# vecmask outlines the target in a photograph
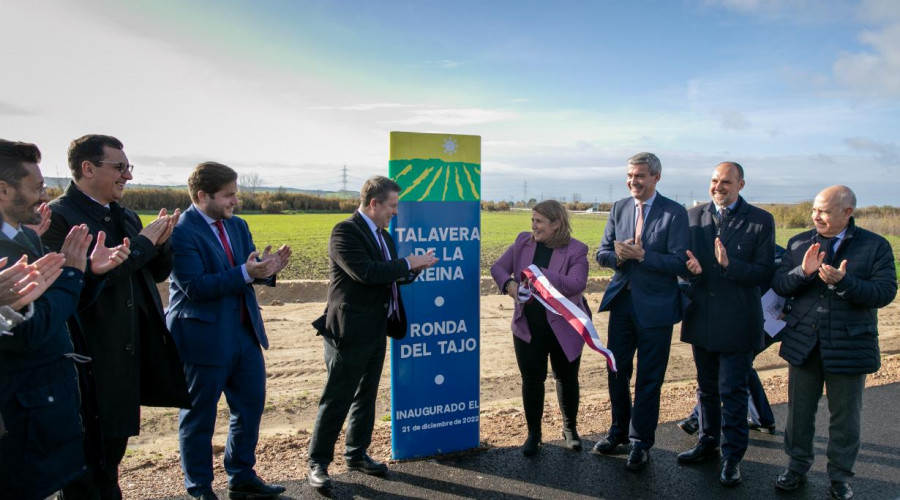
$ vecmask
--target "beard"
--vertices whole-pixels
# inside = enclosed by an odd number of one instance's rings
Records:
[[[27,202],[21,194],[17,193],[16,197],[12,201],[10,208],[7,211],[7,216],[20,224],[37,224],[41,222],[41,215],[37,211],[37,210],[41,203],[28,204]]]

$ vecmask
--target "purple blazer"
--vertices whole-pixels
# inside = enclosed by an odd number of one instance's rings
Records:
[[[590,316],[590,310],[586,305],[582,295],[586,287],[588,273],[587,246],[573,237],[566,246],[554,248],[548,268],[541,270],[553,286]],[[515,241],[491,268],[491,274],[501,292],[505,294],[504,285],[510,278],[520,283],[521,272],[533,262],[536,246],[531,232],[524,232],[519,234]],[[570,363],[580,355],[585,341],[563,317],[547,311],[548,322]],[[526,342],[530,342],[531,336],[523,309],[523,304],[516,302],[511,326],[514,335]]]

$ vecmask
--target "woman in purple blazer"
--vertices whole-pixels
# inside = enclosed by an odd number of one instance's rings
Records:
[[[564,318],[547,310],[540,302],[533,300],[525,304],[516,301],[512,322],[513,340],[517,361],[522,379],[522,397],[528,432],[522,451],[527,457],[536,454],[541,442],[541,424],[544,402],[544,385],[547,375],[547,360],[549,356],[556,383],[558,400],[563,419],[562,433],[568,449],[581,450],[581,442],[576,429],[579,394],[578,373],[584,340]],[[520,233],[515,241],[491,268],[491,274],[502,292],[516,299],[522,270],[534,263],[554,287],[590,315],[590,311],[582,294],[585,289],[588,276],[587,245],[571,237],[571,230],[566,209],[555,200],[546,200],[534,206],[532,216],[532,231]]]

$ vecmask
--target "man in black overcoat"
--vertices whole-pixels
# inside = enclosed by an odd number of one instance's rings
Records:
[[[172,249],[168,240],[180,212],[169,216],[163,211],[157,219],[144,228],[137,213],[118,204],[127,182],[133,178],[131,166],[119,140],[111,136],[87,135],[72,141],[68,153],[68,160],[73,179],[62,196],[51,202],[51,225],[43,239],[51,249],[58,250],[71,227],[85,223],[96,239],[97,232],[104,231],[108,245],[118,245],[128,239],[131,251],[130,258],[123,265],[109,273],[102,294],[80,314],[86,329],[85,334],[97,390],[103,445],[103,459],[96,469],[66,491],[67,496],[98,496],[104,499],[122,498],[118,482],[118,466],[125,454],[128,438],[140,432],[140,405],[183,407],[189,406],[184,373],[174,343],[165,326],[164,314],[157,284],[166,280],[172,268]]]
[[[763,316],[759,289],[768,285],[774,272],[775,233],[773,217],[767,212],[751,205],[739,195],[745,184],[743,167],[735,162],[723,162],[714,169],[710,184],[711,202],[693,207],[688,213],[691,241],[685,275],[692,285],[688,288],[691,302],[682,323],[681,341],[692,344],[697,374],[700,409],[700,434],[697,446],[678,455],[679,463],[692,464],[711,458],[718,458],[720,446],[724,458],[719,479],[725,486],[734,486],[741,482],[740,464],[748,444],[748,376],[752,368],[754,353],[764,347]]]

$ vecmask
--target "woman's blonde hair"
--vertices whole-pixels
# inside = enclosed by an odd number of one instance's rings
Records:
[[[552,199],[543,201],[535,205],[532,210],[545,217],[552,223],[559,221],[559,226],[554,235],[543,243],[550,248],[555,248],[564,246],[568,244],[571,238],[571,228],[568,216],[568,211],[557,201]]]

